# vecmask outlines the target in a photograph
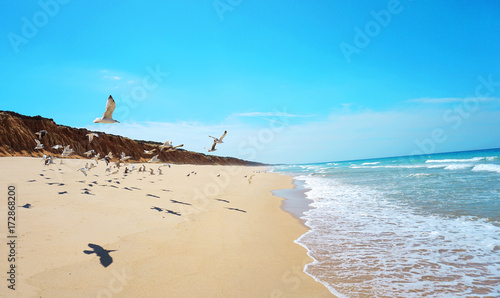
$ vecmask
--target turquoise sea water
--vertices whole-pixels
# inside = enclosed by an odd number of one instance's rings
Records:
[[[324,284],[337,296],[352,297],[500,297],[500,149],[447,153],[409,157],[404,157],[298,165],[276,166],[273,171],[288,173],[304,183],[308,190],[305,195],[312,200],[311,209],[305,212],[302,218],[311,229],[295,242],[307,248],[314,262],[306,266],[305,271]]]

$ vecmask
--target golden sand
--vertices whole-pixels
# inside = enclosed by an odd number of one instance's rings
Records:
[[[0,291],[0,296],[40,297],[234,297],[331,297],[330,291],[303,272],[304,265],[312,261],[306,254],[306,249],[293,242],[306,231],[306,227],[279,207],[282,199],[271,195],[271,190],[293,187],[291,178],[280,174],[263,172],[264,168],[223,166],[177,165],[161,167],[161,176],[156,169],[162,164],[146,164],[147,172],[123,173],[124,167],[116,174],[109,174],[103,161],[85,175],[76,169],[83,167],[87,161],[66,159],[62,165],[57,159],[54,164],[45,167],[40,158],[20,157],[0,157],[0,191],[2,198],[0,212],[3,224],[0,235],[4,243],[8,243],[7,220],[7,189],[12,183],[16,188],[16,276],[15,291],[8,289],[7,272],[12,262],[8,262],[9,246],[4,244],[0,252],[0,273],[4,271]],[[150,167],[154,169],[154,176],[149,173]],[[137,169],[141,164],[133,164]]]

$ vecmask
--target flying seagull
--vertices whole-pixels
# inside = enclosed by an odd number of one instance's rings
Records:
[[[179,148],[184,146],[184,144],[179,144],[181,145],[173,146],[167,149],[167,152],[174,151],[176,151],[176,148]]]
[[[34,149],[43,149],[43,144],[41,144],[41,143],[38,139],[34,139],[37,145]]]
[[[217,143],[214,139],[214,142],[211,148],[203,148],[206,149],[208,150],[208,152],[212,152],[218,150],[216,149],[215,148]]]
[[[61,145],[56,145],[51,147],[54,149],[59,149],[64,147]]]
[[[130,156],[126,156],[126,155],[122,150],[121,156],[121,160],[125,161],[126,160],[130,159],[132,157]]]
[[[156,149],[157,148],[150,150],[151,151],[145,150],[144,149],[144,153],[147,154],[153,154],[153,153]]]
[[[159,146],[161,152],[164,148],[168,148],[167,149],[172,147],[172,141],[170,140],[171,141],[166,141],[164,144]]]
[[[61,155],[62,157],[66,157],[72,154],[73,152],[74,154],[74,150],[70,148],[70,145],[66,145],[68,146],[65,146]]]
[[[227,132],[226,130],[220,138],[217,138],[209,135],[210,138],[213,138],[215,143],[223,143],[223,141],[222,141],[225,136],[226,136]]]
[[[115,102],[111,95],[110,95],[107,101],[106,108],[106,110],[101,118],[97,118],[92,122],[97,123],[119,123],[119,121],[112,119],[112,115],[115,109]]]
[[[87,175],[86,170],[87,172],[87,168],[85,165],[85,167],[77,169],[77,171],[78,171],[82,172],[86,177]]]
[[[94,154],[95,151],[94,150],[90,150],[84,153],[84,154],[88,156],[86,157],[89,157]]]
[[[85,135],[88,136],[89,140],[90,144],[91,143],[94,137],[98,137],[100,136],[96,133],[90,133]]]
[[[98,164],[98,160],[100,157],[100,153],[99,153],[92,158],[92,159],[96,161],[96,164]]]
[[[162,161],[157,157],[160,155],[156,155],[152,157],[148,162],[158,162]]]
[[[42,130],[40,131],[35,133],[38,137],[40,139],[48,133],[46,130]]]

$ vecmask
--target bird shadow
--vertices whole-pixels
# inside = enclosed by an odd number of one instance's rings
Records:
[[[113,260],[109,253],[117,250],[107,250],[100,246],[95,244],[89,243],[88,246],[93,249],[91,250],[84,250],[83,252],[86,254],[91,254],[95,253],[100,259],[100,264],[101,262],[102,266],[107,267],[113,262]]]
[[[226,209],[233,210],[233,211],[237,211],[241,212],[246,213],[246,211],[241,209],[233,208],[226,207]]]
[[[134,187],[130,187],[131,189],[142,190],[140,188]]]
[[[29,203],[26,204],[22,206],[17,206],[20,207],[28,209],[32,207],[33,206]]]
[[[146,194],[146,196],[148,196],[156,198],[160,198],[161,197],[151,194]]]
[[[82,194],[92,195],[96,195],[91,193],[90,194],[90,190],[85,188],[83,189],[81,190],[83,190]]]
[[[25,182],[36,182],[36,180],[32,179],[34,180],[29,180]]]
[[[215,200],[227,203],[230,203],[230,201],[222,199],[215,199]]]
[[[177,212],[167,209],[165,209],[158,207],[154,206],[149,209],[155,210],[159,212],[165,211],[166,212],[170,214],[177,215],[177,216],[181,216],[181,214]]]
[[[66,191],[62,191],[57,193],[60,195],[69,193]]]
[[[171,210],[165,209],[165,210],[167,213],[179,216],[181,216],[181,214]]]
[[[124,187],[124,189],[129,191],[133,191],[133,189],[126,187]]]
[[[186,205],[192,205],[189,203],[183,202],[175,200],[169,200],[173,203],[174,203]]]

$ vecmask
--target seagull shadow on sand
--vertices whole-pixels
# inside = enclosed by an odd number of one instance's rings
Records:
[[[146,194],[146,196],[148,196],[156,198],[160,198],[161,197],[151,194]]]
[[[96,195],[91,193],[90,194],[90,189],[85,188],[81,190],[83,191],[82,194],[92,195]]]
[[[231,203],[227,200],[221,199],[215,199],[215,200],[227,203]]]
[[[179,216],[181,216],[181,214],[177,212],[171,210],[165,209],[165,210],[167,213]]]
[[[95,244],[89,243],[88,246],[94,250],[90,251],[92,250],[84,250],[83,252],[86,254],[91,254],[95,253],[100,259],[100,263],[105,267],[108,267],[113,261],[113,260],[109,253],[117,250],[107,250],[100,246]]]
[[[154,206],[151,208],[149,209],[155,210],[159,212],[165,211],[166,212],[170,214],[177,215],[177,216],[181,216],[181,214],[177,212],[167,209],[163,209],[159,207]]]
[[[226,207],[226,209],[233,210],[233,211],[237,211],[241,212],[246,213],[246,211],[241,209],[233,208]]]
[[[69,193],[66,191],[62,191],[57,193],[60,195]]]
[[[186,205],[192,205],[189,203],[183,202],[175,200],[169,200],[173,203],[174,203]]]
[[[33,206],[29,203],[26,204],[22,206],[17,206],[20,207],[28,209],[32,207]]]

